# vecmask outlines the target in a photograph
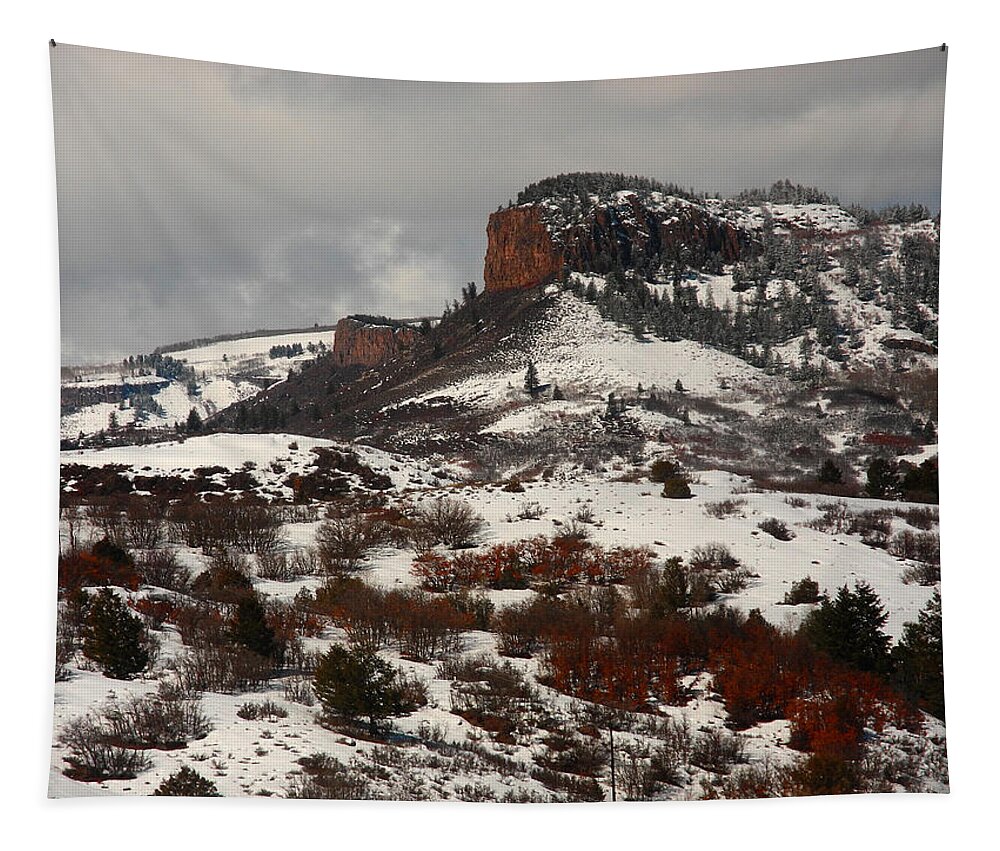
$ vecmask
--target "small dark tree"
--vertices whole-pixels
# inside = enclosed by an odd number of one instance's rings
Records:
[[[372,654],[358,650],[352,651],[334,644],[322,658],[314,674],[313,691],[327,714],[353,721],[359,719],[367,719],[370,732],[376,734],[379,722],[386,718],[403,713],[403,699],[396,672],[392,665]]]
[[[524,380],[524,386],[525,392],[534,397],[537,394],[540,384],[537,370],[533,361],[529,361]]]
[[[203,777],[197,772],[187,766],[183,767],[165,779],[153,793],[154,796],[214,797],[220,797],[215,783]]]
[[[117,679],[129,679],[144,670],[149,662],[149,653],[146,646],[146,631],[140,619],[132,615],[127,607],[113,591],[106,588],[100,590],[95,597],[88,601],[83,629],[83,652],[86,657],[98,663],[106,676]]]
[[[857,582],[853,593],[845,584],[833,600],[824,600],[819,608],[809,615],[802,627],[804,634],[817,648],[826,652],[833,658],[866,672],[883,673],[889,669],[889,650],[891,639],[882,630],[889,616],[874,590],[866,582]]]
[[[203,421],[196,408],[192,408],[187,418],[186,425],[186,431],[189,433],[197,433],[203,430]]]
[[[257,593],[249,593],[238,601],[230,633],[233,641],[265,658],[277,659],[279,647],[272,629],[267,623],[264,607]]]
[[[566,399],[564,393],[558,384],[554,384],[552,399],[558,401],[562,401]]]
[[[820,468],[816,479],[821,483],[826,484],[838,485],[843,483],[843,474],[841,470],[833,460],[828,458],[823,463]]]
[[[895,464],[883,458],[873,458],[869,464],[867,472],[866,492],[872,497],[885,499],[894,497],[898,495],[900,486],[899,474]]]
[[[939,719],[945,720],[941,596],[936,591],[930,602],[919,614],[917,622],[904,624],[902,639],[892,652],[896,682],[903,691],[915,699],[922,708]]]

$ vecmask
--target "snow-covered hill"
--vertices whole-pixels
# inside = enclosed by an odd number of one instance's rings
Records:
[[[70,393],[81,399],[97,394],[105,398],[119,396],[119,401],[101,401],[79,405],[65,405],[60,428],[62,438],[72,439],[106,430],[113,414],[119,428],[157,429],[185,422],[193,408],[203,420],[234,403],[252,398],[262,389],[286,378],[290,371],[315,358],[318,352],[332,348],[334,335],[330,329],[233,339],[171,352],[169,356],[194,370],[192,382],[172,380],[167,382],[127,367],[97,370],[79,367],[77,380],[63,382],[64,397]],[[131,397],[147,385],[153,404],[139,412]],[[301,354],[270,356],[275,347],[302,347]]]

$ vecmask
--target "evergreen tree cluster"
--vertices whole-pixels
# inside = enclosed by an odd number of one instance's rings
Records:
[[[836,198],[817,188],[792,183],[788,178],[776,181],[768,190],[756,188],[742,191],[735,196],[734,200],[741,204],[757,206],[765,203],[786,204],[839,204]]]
[[[295,344],[278,345],[272,346],[269,350],[269,356],[271,359],[282,358],[289,358],[304,354],[304,349],[301,343],[293,343]]]
[[[132,355],[123,359],[122,366],[134,376],[146,376],[153,375],[170,380],[187,382],[196,378],[196,372],[186,362],[176,359],[169,355],[156,352],[149,354]]]
[[[840,261],[845,271],[844,283],[854,289],[862,301],[884,300],[892,313],[894,324],[908,328],[933,340],[937,337],[937,323],[929,311],[936,315],[939,309],[939,275],[940,255],[938,241],[922,234],[907,234],[902,238],[898,262],[891,260],[878,233],[873,231],[865,235],[861,241],[843,250]]]
[[[590,207],[590,195],[606,196],[618,191],[634,191],[640,194],[655,192],[695,200],[701,198],[691,189],[685,189],[673,183],[665,183],[642,176],[605,172],[575,172],[559,174],[531,184],[520,191],[516,201],[518,205],[559,198],[579,198],[585,208]]]

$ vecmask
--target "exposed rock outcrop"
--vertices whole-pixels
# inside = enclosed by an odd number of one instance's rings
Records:
[[[407,325],[386,320],[384,324],[378,320],[353,317],[346,317],[337,323],[333,348],[334,363],[340,367],[351,366],[372,367],[390,360],[409,348],[420,336],[418,331]]]
[[[576,217],[566,215],[554,204],[528,204],[497,211],[491,215],[487,226],[488,244],[484,269],[484,281],[489,291],[533,287],[555,280],[564,268],[570,271],[605,271],[608,264],[629,268],[662,254],[680,259],[687,251],[704,256],[717,253],[725,263],[736,261],[751,241],[750,235],[700,205],[677,199],[647,203],[638,193],[622,193],[612,200],[601,202]]]

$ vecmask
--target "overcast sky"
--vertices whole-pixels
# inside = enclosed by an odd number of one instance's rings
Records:
[[[785,178],[820,187],[843,200],[873,206],[916,201],[938,209],[946,55],[937,48],[841,62],[689,76],[541,84],[475,84],[387,81],[247,68],[61,45],[51,51],[56,134],[64,364],[110,360],[182,339],[245,330],[331,324],[347,313],[366,312],[405,317],[439,313],[467,280],[481,281],[487,216],[526,184],[558,172],[597,170],[634,173],[723,194]]]

